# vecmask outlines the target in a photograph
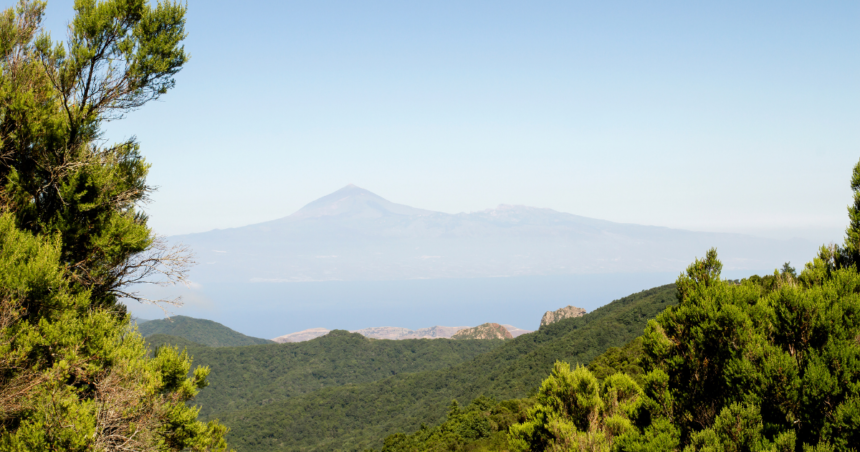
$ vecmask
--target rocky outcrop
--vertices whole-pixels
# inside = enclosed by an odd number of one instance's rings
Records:
[[[527,334],[533,332],[532,330],[527,330],[515,327],[515,326],[507,324],[503,324],[502,326],[506,328],[511,334],[513,338],[515,338],[524,334]]]
[[[466,326],[457,326],[453,327],[441,326],[434,326],[432,327],[415,330],[399,338],[400,339],[412,339],[431,338],[429,339],[444,338],[449,339],[457,332],[469,327]]]
[[[542,318],[540,325],[541,328],[545,326],[567,318],[581,317],[586,313],[585,309],[572,306],[568,306],[555,311],[547,311]]]
[[[330,330],[323,328],[312,328],[305,330],[285,335],[272,339],[272,341],[279,343],[284,343],[301,342],[317,338],[328,334]]]
[[[517,328],[511,325],[500,325],[493,323],[471,328],[464,326],[436,326],[414,330],[400,327],[373,327],[349,331],[353,333],[358,333],[368,338],[393,340],[414,339],[451,339],[459,332],[466,330],[474,331],[480,329],[485,330],[487,325],[495,325],[507,331],[496,334],[491,334],[487,337],[467,337],[477,339],[495,339],[512,338],[532,331]],[[323,328],[313,328],[278,337],[271,340],[278,343],[301,342],[317,338],[328,334],[330,330]],[[463,333],[471,336],[475,333]]]
[[[512,339],[513,337],[511,333],[503,326],[497,323],[487,323],[471,328],[467,328],[459,331],[452,336],[452,339]]]
[[[387,339],[392,340],[399,339],[404,335],[412,331],[410,329],[399,327],[373,327],[357,330],[351,330],[352,333],[357,333],[369,338],[380,339]]]
[[[352,332],[361,334],[369,338],[395,340],[431,338],[429,339],[444,338],[451,338],[456,332],[469,327],[461,326],[455,327],[435,326],[434,327],[411,330],[406,328],[396,327],[375,327],[358,330],[353,330]]]

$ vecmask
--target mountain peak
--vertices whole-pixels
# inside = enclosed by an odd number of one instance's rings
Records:
[[[349,184],[336,191],[309,203],[293,214],[289,218],[298,219],[328,217],[349,218],[376,218],[394,215],[408,216],[427,215],[433,212],[393,203],[367,190],[353,184]]]

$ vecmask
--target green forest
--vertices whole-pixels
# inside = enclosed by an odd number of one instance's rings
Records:
[[[242,334],[211,320],[197,319],[185,316],[177,315],[169,318],[149,321],[138,325],[138,331],[142,336],[147,337],[154,335],[164,335],[184,338],[194,343],[214,347],[229,347],[250,345],[271,344],[270,340],[251,337]]]
[[[185,4],[136,0],[77,0],[65,41],[57,41],[41,28],[46,2],[23,0],[0,14],[0,450],[5,451],[476,451],[779,451],[818,452],[859,450],[860,438],[860,162],[847,186],[854,192],[844,244],[824,246],[800,269],[787,264],[770,275],[724,280],[717,250],[703,250],[674,282],[610,302],[581,317],[565,319],[510,340],[374,340],[341,330],[305,343],[277,344],[239,334],[213,322],[181,317],[135,325],[124,304],[129,301],[169,305],[175,300],[147,300],[134,289],[145,282],[187,283],[190,250],[169,245],[154,233],[142,208],[154,189],[146,180],[150,167],[134,137],[113,144],[104,139],[106,124],[161,98],[175,86],[175,75],[187,64]]]
[[[447,368],[468,361],[501,345],[503,340],[447,340],[417,339],[396,341],[369,339],[359,334],[337,329],[324,336],[308,342],[236,347],[204,347],[179,338],[160,335],[148,336],[146,340],[152,350],[167,344],[183,347],[194,357],[194,363],[210,367],[209,386],[195,398],[195,403],[201,408],[200,415],[206,417],[219,417],[230,411],[255,408],[310,393],[327,387],[362,384],[402,374]]]
[[[395,360],[403,356],[414,356],[410,350],[423,346],[442,356],[442,349],[449,355],[464,344],[476,351],[480,347],[487,351],[467,357],[465,353],[450,357],[445,365],[434,367],[429,362],[399,374],[376,373],[379,378],[358,380],[346,362],[331,362],[338,374],[332,375],[331,386],[303,394],[289,386],[293,381],[285,379],[273,384],[265,371],[248,375],[241,380],[247,387],[235,390],[238,397],[258,394],[256,400],[247,400],[251,406],[233,411],[223,404],[203,410],[230,427],[230,446],[245,451],[282,450],[358,450],[381,446],[383,438],[390,434],[417,429],[423,424],[434,425],[445,419],[447,407],[453,399],[468,401],[482,395],[491,396],[501,400],[524,397],[534,392],[547,372],[558,358],[585,365],[610,347],[620,347],[640,335],[648,320],[675,302],[675,288],[671,285],[645,291],[617,300],[582,317],[563,320],[512,340],[494,341],[422,339],[397,341],[369,340],[355,334],[341,333],[340,343],[354,342],[369,350],[390,350],[386,366],[399,367]],[[196,363],[205,364],[213,369],[211,382],[227,360],[240,359],[241,353],[272,356],[283,344],[225,349],[209,349],[205,355],[193,349]],[[294,350],[321,350],[336,342],[326,336],[304,343],[292,344]],[[303,367],[291,371],[297,374],[310,371]],[[210,388],[206,388],[196,400],[203,400]],[[225,370],[234,376],[240,369]],[[357,359],[360,369],[368,368]],[[465,358],[457,364],[454,358]]]

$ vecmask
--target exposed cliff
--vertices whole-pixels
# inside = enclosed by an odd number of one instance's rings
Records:
[[[272,341],[279,343],[289,343],[302,342],[317,338],[328,334],[330,330],[323,328],[313,328],[285,335],[272,339]]]
[[[547,311],[542,318],[540,325],[542,327],[556,322],[563,319],[582,316],[586,313],[585,309],[572,306],[568,306],[555,311]]]
[[[456,333],[465,330],[473,331],[484,326],[497,324],[485,324],[478,327],[470,328],[466,326],[436,326],[414,330],[400,327],[373,327],[349,331],[353,333],[357,333],[369,338],[394,340],[413,339],[453,339]],[[328,334],[330,330],[323,328],[313,328],[285,335],[272,339],[274,342],[283,343],[303,342]],[[502,333],[498,336],[494,334],[487,338],[494,339],[498,338],[516,337],[523,334],[530,333],[531,331],[518,328],[512,325],[501,325],[502,329],[510,332],[507,336]],[[484,337],[468,337],[476,339],[484,339]]]
[[[452,339],[513,339],[512,334],[503,326],[497,323],[486,323],[475,327],[464,329],[459,331],[452,336]]]

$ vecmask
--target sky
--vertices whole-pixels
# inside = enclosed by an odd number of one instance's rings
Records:
[[[188,0],[186,50],[192,55],[169,94],[107,127],[109,139],[137,136],[152,167],[149,182],[159,188],[146,208],[155,231],[169,235],[248,225],[289,215],[311,201],[352,183],[397,203],[450,213],[488,209],[502,203],[544,207],[598,219],[706,231],[744,232],[781,238],[800,237],[822,242],[840,241],[845,227],[851,169],[860,156],[860,2],[738,1],[708,2],[660,1],[557,2],[459,1],[411,2],[361,1],[253,1]],[[50,0],[45,25],[58,40],[73,14],[72,0]]]

